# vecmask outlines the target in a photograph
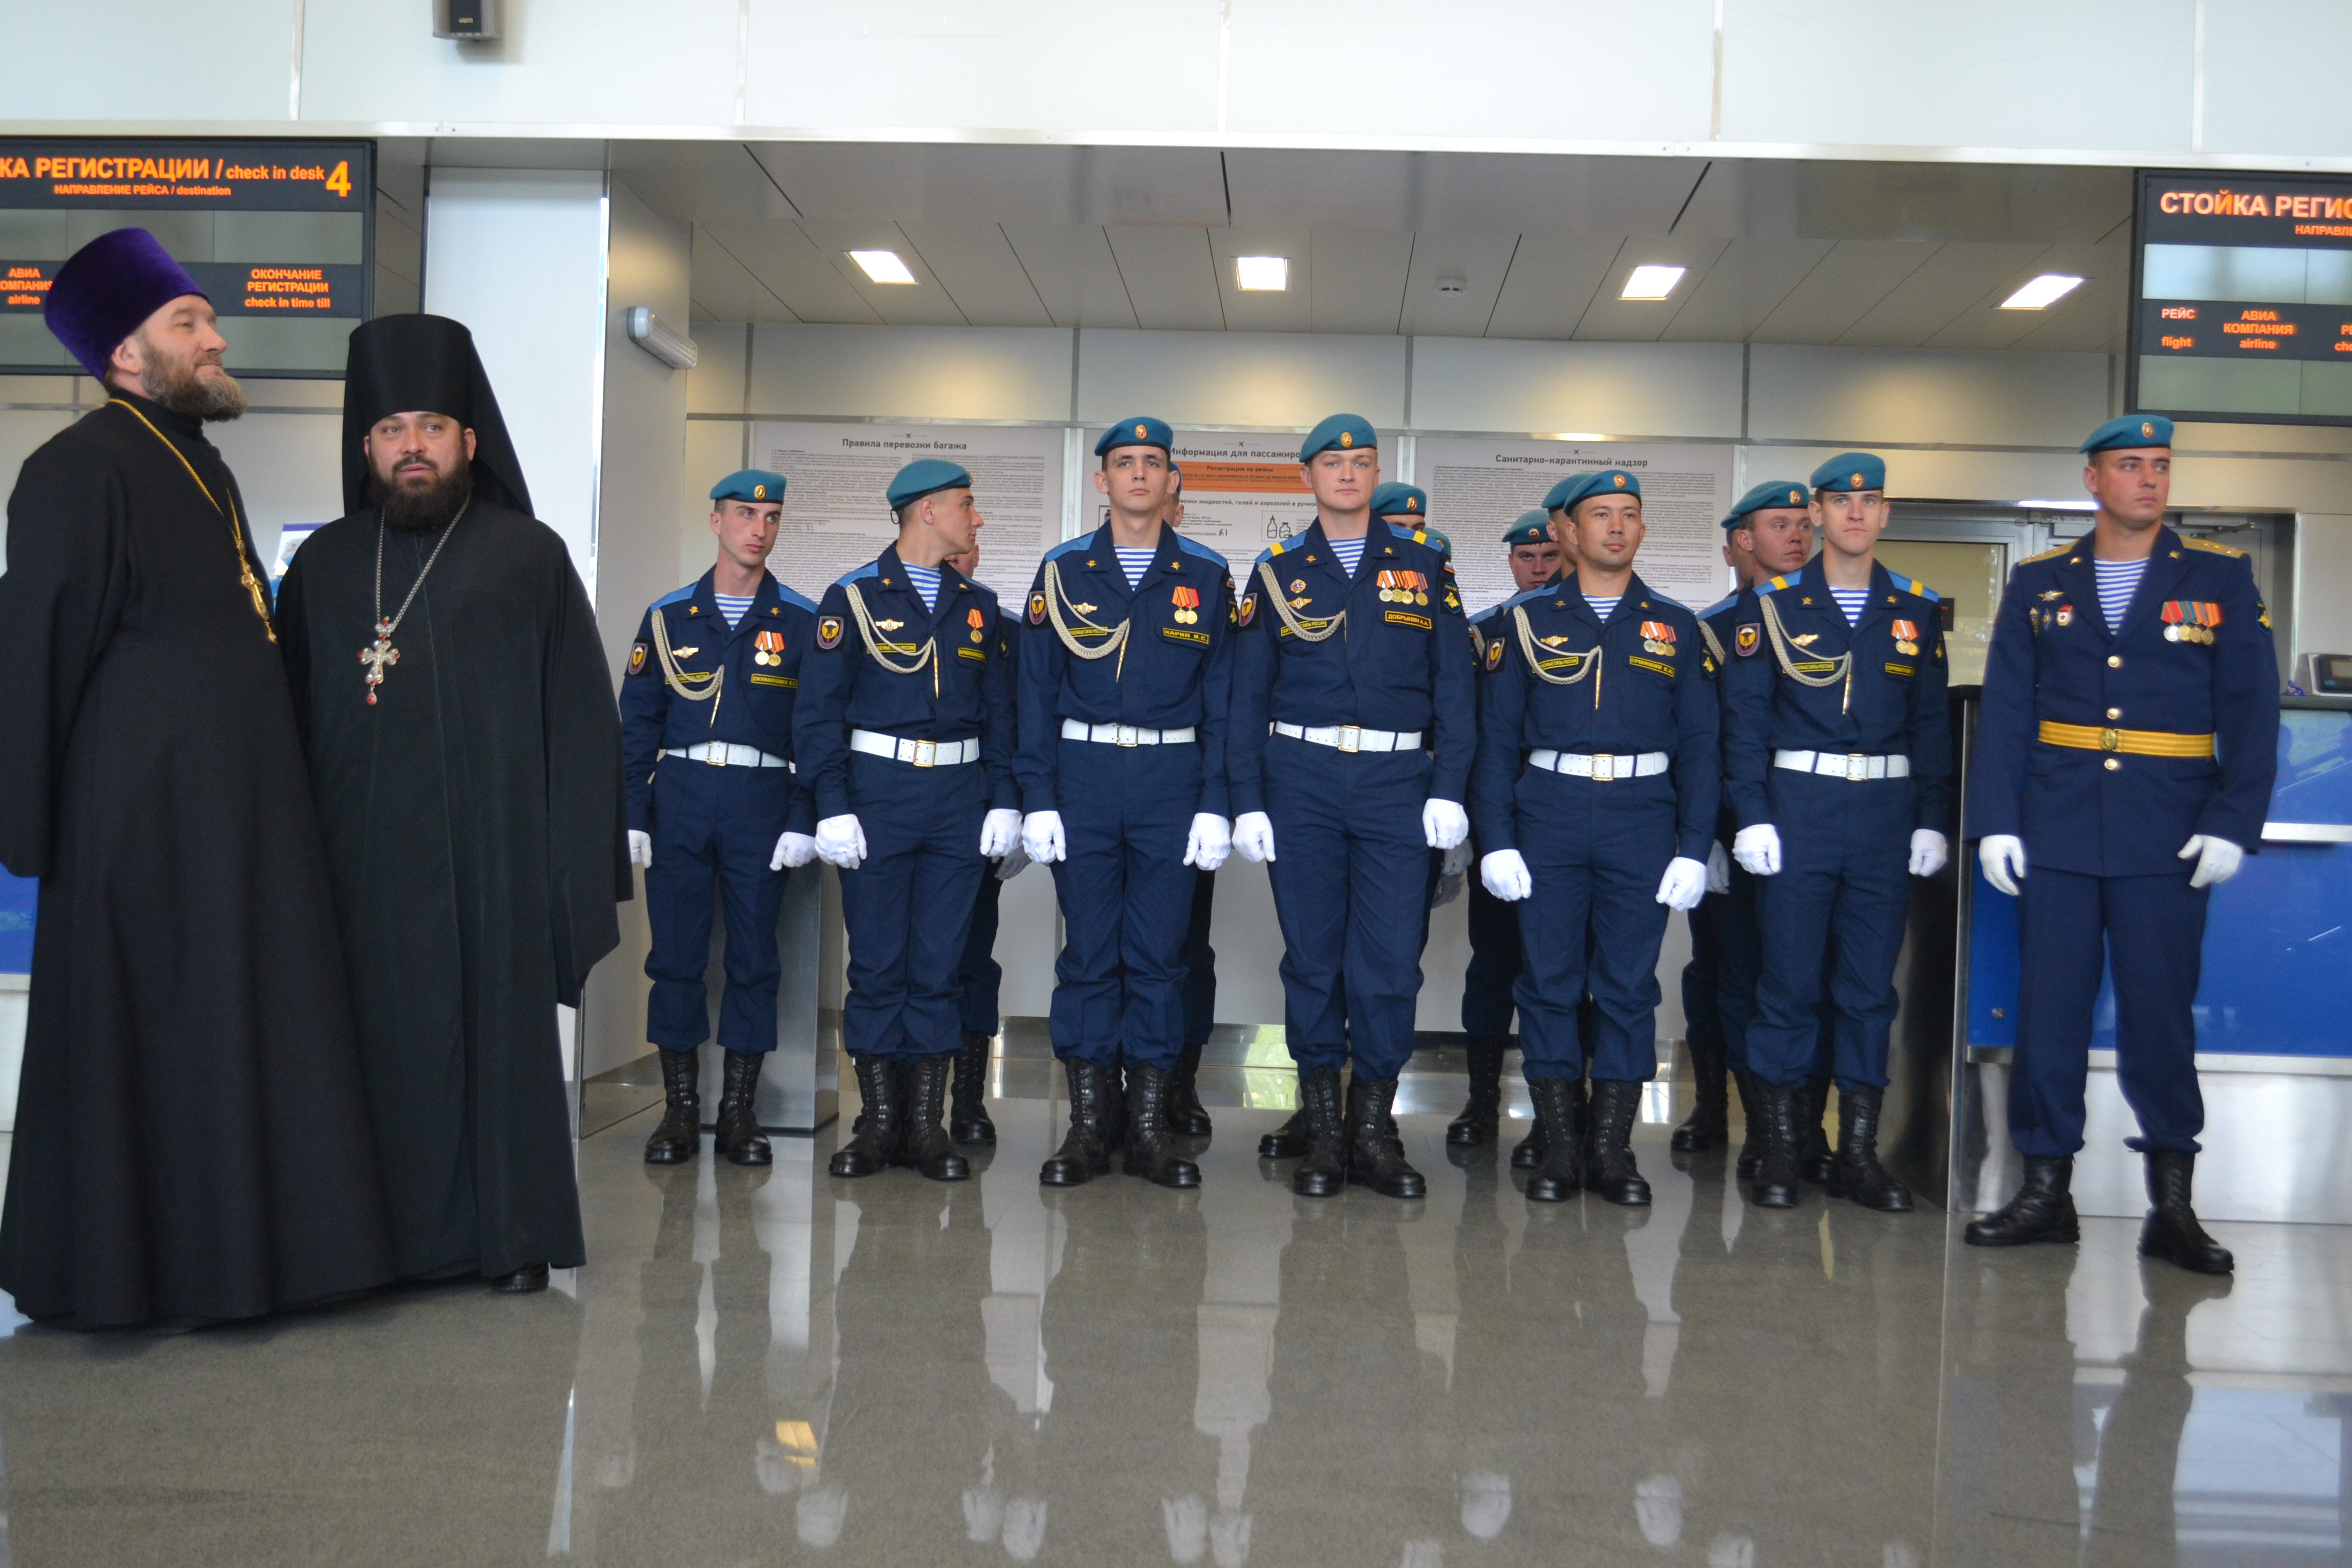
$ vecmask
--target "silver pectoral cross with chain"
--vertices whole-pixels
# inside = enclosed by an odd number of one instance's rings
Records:
[[[360,661],[368,667],[365,679],[367,687],[366,700],[367,705],[376,705],[376,689],[382,682],[387,667],[398,662],[400,655],[390,640],[394,626],[391,621],[380,620],[376,624],[374,644],[358,653]]]

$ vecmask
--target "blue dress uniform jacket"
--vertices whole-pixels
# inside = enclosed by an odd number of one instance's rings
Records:
[[[1161,730],[1194,728],[1200,738],[1185,753],[1196,762],[1201,811],[1226,816],[1225,751],[1231,681],[1233,591],[1223,556],[1163,525],[1157,553],[1137,586],[1130,589],[1107,523],[1093,534],[1064,542],[1048,552],[1027,598],[1028,658],[1020,670],[1020,745],[1014,766],[1024,811],[1062,810],[1057,768],[1063,720]],[[1119,652],[1094,660],[1072,655],[1054,625],[1055,610],[1081,646],[1100,645],[1122,621],[1130,628]],[[1048,567],[1060,584],[1060,603],[1048,605]]]
[[[1968,837],[2004,833],[2025,840],[2029,873],[2045,867],[2098,876],[2166,875],[2182,868],[2177,854],[2192,834],[2218,837],[2256,850],[2276,771],[2278,678],[2271,630],[2245,556],[2162,530],[2120,629],[2110,632],[2102,616],[2089,539],[2020,563],[2003,596],[1988,659],[1968,805]],[[2214,757],[2148,755],[2049,744],[2037,738],[2044,721],[2096,730],[2215,736]],[[2167,638],[2166,604],[2219,606],[2211,641]]]
[[[1478,870],[1485,850],[1474,812],[1467,892],[1466,927],[1470,953],[1465,971],[1461,1016],[1463,1031],[1476,1040],[1510,1035],[1515,1010],[1512,991],[1522,963],[1517,906],[1487,892]],[[1485,700],[1485,649],[1507,601],[1487,607],[1467,617],[1482,709]]]
[[[1312,726],[1347,725],[1435,735],[1430,795],[1465,804],[1476,748],[1475,681],[1452,565],[1423,532],[1375,521],[1354,578],[1340,564],[1318,521],[1304,533],[1267,549],[1238,593],[1240,637],[1234,658],[1231,738],[1227,746],[1232,805],[1236,814],[1265,810],[1265,759],[1270,721]],[[1267,599],[1265,568],[1271,568],[1279,593],[1300,621],[1314,630],[1344,611],[1349,618],[1341,634],[1313,644],[1292,636]],[[1426,587],[1427,605],[1381,601],[1382,572],[1412,572]]]
[[[793,756],[793,719],[803,658],[814,642],[817,605],[771,576],[764,580],[751,608],[731,629],[716,604],[711,572],[657,601],[646,612],[625,667],[620,695],[629,828],[650,832],[655,811],[654,781],[665,752],[710,742],[749,746],[791,762]],[[693,701],[671,690],[657,657],[652,621],[662,616],[667,642],[682,674],[690,677],[723,670],[718,697]],[[813,802],[804,786],[796,790],[785,830],[810,833],[814,826]],[[782,639],[772,662],[754,662],[763,651],[761,633]],[[673,768],[708,766],[668,758]]]

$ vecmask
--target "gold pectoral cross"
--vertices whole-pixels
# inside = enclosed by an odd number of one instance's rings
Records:
[[[367,688],[366,701],[369,706],[377,703],[376,688],[383,682],[386,668],[398,662],[401,654],[391,644],[390,638],[393,628],[390,622],[378,621],[375,640],[373,647],[361,650],[358,657],[361,662],[368,667],[365,680]]]

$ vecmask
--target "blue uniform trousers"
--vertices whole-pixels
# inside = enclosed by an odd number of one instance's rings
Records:
[[[1769,782],[1769,808],[1782,844],[1782,869],[1761,882],[1756,904],[1762,950],[1755,1016],[1746,1033],[1747,1066],[1767,1083],[1793,1088],[1820,1074],[1824,973],[1832,1010],[1831,1072],[1842,1086],[1885,1086],[1889,1037],[1897,1002],[1893,978],[1907,921],[1909,843],[1916,818],[1914,787],[1908,779],[1855,782],[1775,768]]]
[[[993,1036],[999,1029],[1002,966],[992,956],[1000,924],[999,902],[1003,885],[992,866],[982,879],[958,973],[961,1030],[969,1033]]]
[[[1064,917],[1065,942],[1055,964],[1056,984],[1050,1008],[1050,1037],[1056,1058],[1115,1066],[1124,1059],[1165,1069],[1174,1067],[1185,1037],[1183,946],[1197,889],[1196,872],[1182,860],[1202,787],[1199,748],[1187,744],[1132,748],[1066,739],[1059,743],[1056,794],[1066,833],[1066,856],[1052,867]]]
[[[1685,1037],[1694,1053],[1709,1050],[1724,1056],[1729,1065],[1745,1070],[1744,1037],[1740,1059],[1731,1060],[1722,1005],[1725,938],[1721,928],[1728,897],[1710,894],[1687,914],[1691,955],[1680,975]]]
[[[1710,894],[1691,916],[1694,957],[1682,976],[1687,1026],[1693,1041],[1718,1038],[1730,1068],[1748,1071],[1747,1036],[1755,1017],[1763,942],[1757,919],[1759,879],[1733,864],[1730,873],[1731,889],[1727,895]],[[1816,1049],[1811,1077],[1828,1077],[1832,1073],[1836,1012],[1830,994],[1835,969],[1835,945],[1826,942],[1816,1013]],[[1698,1029],[1712,1026],[1715,1036],[1701,1035]]]
[[[1290,1053],[1303,1071],[1346,1066],[1352,1047],[1358,1072],[1375,1080],[1395,1078],[1412,1054],[1430,866],[1422,816],[1434,766],[1425,752],[1349,753],[1279,735],[1269,738],[1265,757],[1266,810],[1274,828],[1276,858],[1267,869],[1286,951],[1280,965]]]
[[[848,761],[848,794],[868,847],[863,863],[840,877],[848,948],[843,1024],[845,1048],[854,1056],[920,1057],[953,1051],[960,1043],[961,988],[958,973],[982,879],[992,869],[978,850],[987,804],[989,781],[980,764],[922,768],[890,759],[853,752]]]
[[[2020,885],[2021,981],[2018,1025],[2010,1092],[2010,1121],[2013,1144],[2026,1156],[2069,1158],[2084,1146],[2085,1077],[2094,1009],[2105,966],[2113,966],[2118,1084],[2137,1119],[2143,1136],[2128,1141],[2132,1148],[2195,1151],[2205,1116],[2194,1063],[2193,1000],[2197,991],[2210,889],[2189,889],[2187,866],[2173,874],[2105,878],[2033,866]]]
[[[1214,1023],[1216,991],[1215,953],[1210,942],[1214,900],[1215,873],[1196,870],[1182,955],[1185,975],[1183,984],[1184,1044],[1187,1048],[1203,1046],[1209,1038]]]
[[[720,767],[666,757],[655,768],[652,862],[645,873],[650,950],[644,968],[649,980],[646,1039],[676,1052],[694,1049],[710,1037],[706,984],[716,882],[725,918],[724,987],[719,1028],[719,1044],[729,1051],[757,1055],[775,1049],[781,963],[776,927],[788,873],[769,868],[776,843],[783,829],[794,777],[789,769]]]
[[[1670,775],[1601,783],[1528,768],[1517,783],[1516,803],[1518,843],[1533,880],[1533,895],[1520,907],[1518,922],[1524,967],[1514,988],[1525,1077],[1583,1077],[1588,1059],[1595,1080],[1643,1081],[1655,1075],[1655,1012],[1663,994],[1654,973],[1670,910],[1654,897],[1676,842],[1676,802]],[[1579,1009],[1589,994],[1591,1003],[1589,1035]]]
[[[1473,858],[1467,873],[1466,918],[1470,956],[1465,967],[1460,1016],[1464,1032],[1474,1038],[1503,1037],[1511,1033],[1514,1013],[1513,986],[1523,966],[1517,906],[1495,898],[1484,886],[1479,868],[1482,858],[1474,844]]]

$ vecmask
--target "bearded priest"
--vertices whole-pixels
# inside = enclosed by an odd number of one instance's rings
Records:
[[[481,1276],[500,1291],[529,1292],[584,1258],[556,1005],[577,1006],[590,967],[617,944],[616,901],[629,897],[618,708],[589,601],[560,535],[530,515],[529,491],[468,330],[452,319],[411,313],[365,322],[351,338],[343,420],[344,518],[320,530],[294,556],[278,600],[279,626],[326,841],[400,1276],[415,1279]]]

